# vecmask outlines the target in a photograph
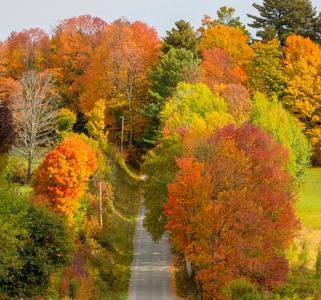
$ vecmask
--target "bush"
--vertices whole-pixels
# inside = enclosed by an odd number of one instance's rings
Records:
[[[51,278],[52,274],[69,261],[69,257],[73,249],[73,240],[72,231],[67,229],[67,223],[63,218],[51,212],[46,211],[41,207],[37,207],[29,204],[28,198],[22,196],[18,196],[13,188],[7,185],[6,187],[0,189],[0,227],[2,231],[0,237],[0,291],[1,299],[11,299],[30,298],[45,294],[51,285]]]
[[[256,300],[260,299],[260,295],[261,293],[259,289],[255,284],[251,283],[248,279],[242,277],[234,280],[227,284],[224,289],[223,292],[227,297],[228,298],[234,300]]]

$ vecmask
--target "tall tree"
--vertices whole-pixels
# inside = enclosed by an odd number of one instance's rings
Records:
[[[78,98],[82,90],[80,78],[89,66],[94,49],[99,45],[102,33],[107,26],[106,22],[99,18],[88,15],[83,15],[58,21],[52,29],[52,37],[50,43],[51,57],[55,73],[57,84],[62,100],[61,106],[70,107],[74,110],[79,110],[78,103]]]
[[[244,277],[264,287],[270,287],[281,284],[286,280],[288,266],[285,256],[285,250],[289,248],[299,229],[299,222],[295,217],[294,205],[295,201],[292,179],[283,169],[286,163],[287,151],[270,136],[253,125],[245,124],[236,129],[232,123],[220,129],[215,129],[207,140],[207,152],[199,162],[192,157],[185,157],[183,143],[183,158],[177,160],[179,170],[173,183],[168,186],[169,199],[165,206],[166,213],[169,218],[167,228],[171,233],[172,244],[194,266],[196,278],[202,285],[202,293],[205,299],[223,299],[222,286],[236,277]]]
[[[86,126],[89,136],[90,136],[97,141],[102,149],[105,150],[107,146],[107,140],[108,132],[105,132],[105,121],[104,123],[105,115],[105,109],[106,107],[104,98],[100,100],[95,103],[95,104],[94,108],[88,113],[86,115],[88,119]]]
[[[282,46],[284,45],[287,37],[293,34],[300,35],[303,37],[309,37],[312,41],[321,44],[321,14],[317,15],[316,7],[314,9],[310,0],[263,0],[263,4],[261,5],[253,3],[253,7],[259,11],[260,17],[248,14],[248,17],[253,19],[253,23],[248,26],[258,29],[257,36],[263,38],[261,39],[269,40],[268,35],[271,38],[277,37],[280,41]],[[270,34],[274,30],[274,36]]]
[[[253,94],[252,109],[250,112],[250,123],[260,127],[263,130],[272,135],[277,142],[282,143],[283,147],[287,149],[289,153],[289,157],[287,162],[286,169],[294,178],[296,182],[300,184],[304,179],[305,172],[310,163],[311,153],[311,144],[303,133],[302,128],[297,123],[295,119],[288,111],[283,108],[282,103],[275,98],[270,99],[257,92]]]
[[[92,109],[95,102],[101,99],[106,99],[106,113],[108,116],[106,124],[111,135],[115,135],[116,128],[119,117],[124,114],[126,122],[125,130],[128,134],[128,141],[131,145],[134,138],[138,137],[140,129],[144,124],[141,116],[136,113],[136,110],[149,102],[147,95],[149,86],[149,82],[147,78],[147,72],[158,59],[160,44],[155,30],[149,27],[145,24],[137,21],[131,24],[127,20],[121,19],[111,24],[105,32],[100,46],[95,53],[90,68],[86,74],[83,82],[85,90],[81,97],[81,101],[82,111],[86,113]]]
[[[7,76],[12,78],[16,80],[24,72],[32,70],[43,71],[51,67],[50,60],[50,46],[49,35],[39,28],[33,28],[28,30],[24,29],[22,32],[17,32],[13,31],[9,36],[5,42],[7,62]]]
[[[286,77],[280,61],[283,57],[283,53],[280,47],[280,43],[277,39],[273,39],[264,43],[260,41],[253,43],[252,47],[256,55],[252,58],[251,62],[247,66],[246,71],[248,75],[249,79],[247,86],[251,92],[258,91],[266,94],[270,96],[276,96],[280,98],[284,92],[286,81]]]
[[[148,75],[151,81],[151,89],[149,90],[149,94],[152,100],[140,113],[146,118],[149,125],[139,139],[140,145],[146,145],[146,149],[156,144],[158,139],[157,134],[157,130],[160,123],[158,117],[159,113],[164,106],[166,98],[171,97],[176,87],[179,82],[184,82],[192,84],[196,84],[201,80],[200,59],[195,59],[192,52],[183,48],[180,49],[172,48],[168,53],[161,55],[161,61],[154,64],[151,70],[149,70]]]
[[[11,94],[15,88],[15,80],[17,80],[21,77],[23,73],[31,70],[42,71],[51,68],[50,51],[50,44],[49,35],[39,28],[33,28],[29,29],[25,29],[20,32],[13,31],[0,47],[0,59],[1,69],[0,82],[1,86],[0,91],[2,95],[3,99],[9,100]]]
[[[175,22],[177,28],[172,28],[171,31],[166,31],[166,36],[163,38],[162,47],[161,49],[165,55],[167,53],[172,49],[180,49],[184,48],[184,49],[192,51],[194,58],[199,57],[199,53],[198,46],[200,40],[198,35],[193,29],[189,22],[183,20]]]
[[[285,46],[283,48],[284,58],[281,62],[286,78],[286,84],[283,96],[281,100],[286,109],[288,109],[296,119],[298,123],[302,128],[304,132],[309,138],[313,147],[314,153],[312,160],[314,164],[321,164],[321,120],[320,116],[321,108],[321,51],[320,47],[308,38],[292,35],[287,38]]]
[[[23,74],[17,84],[16,90],[11,96],[12,105],[14,112],[14,118],[18,128],[15,146],[22,155],[27,158],[28,164],[27,182],[29,183],[31,176],[31,167],[36,154],[36,149],[50,143],[54,136],[56,120],[55,118],[58,111],[58,98],[55,89],[53,78],[51,74],[47,72],[39,73],[35,71],[30,71]]]
[[[245,35],[240,28],[228,27],[221,25],[210,27],[202,33],[203,38],[199,46],[202,49],[219,48],[225,50],[235,61],[238,65],[243,65],[249,61],[254,54],[253,50],[248,44],[248,36]]]

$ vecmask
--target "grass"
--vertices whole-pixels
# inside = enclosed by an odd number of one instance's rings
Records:
[[[301,234],[301,239],[307,241],[308,249],[308,262],[307,266],[309,269],[313,269],[315,264],[317,253],[318,246],[321,241],[321,168],[311,168],[307,170],[306,179],[305,183],[300,186],[299,191],[299,200],[296,206],[296,212],[297,216],[301,221],[303,228]]]
[[[300,187],[299,192],[299,201],[296,206],[297,214],[301,221],[303,226],[310,229],[321,229],[321,168],[311,168],[307,170],[306,178],[306,182]]]

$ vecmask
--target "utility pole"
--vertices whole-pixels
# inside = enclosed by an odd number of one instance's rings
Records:
[[[123,137],[124,123],[124,116],[119,117],[122,119],[122,124],[121,139],[121,155],[123,158]]]
[[[103,226],[103,224],[102,221],[103,223],[102,218],[102,195],[101,184],[101,180],[100,183],[100,221],[101,229]]]

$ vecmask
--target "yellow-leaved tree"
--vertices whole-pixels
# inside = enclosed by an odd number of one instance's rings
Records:
[[[100,100],[96,102],[93,109],[88,113],[86,115],[89,120],[87,124],[86,125],[86,129],[87,129],[90,136],[98,142],[100,147],[104,150],[107,146],[107,141],[108,131],[105,131],[105,111],[106,107],[104,99],[100,99]]]
[[[283,66],[286,77],[286,86],[282,100],[284,105],[295,117],[298,123],[309,138],[313,147],[314,153],[312,160],[313,164],[318,165],[321,163],[321,79],[321,51],[320,47],[308,38],[303,38],[300,36],[292,35],[287,38],[285,46],[283,48],[284,58],[281,62]]]

